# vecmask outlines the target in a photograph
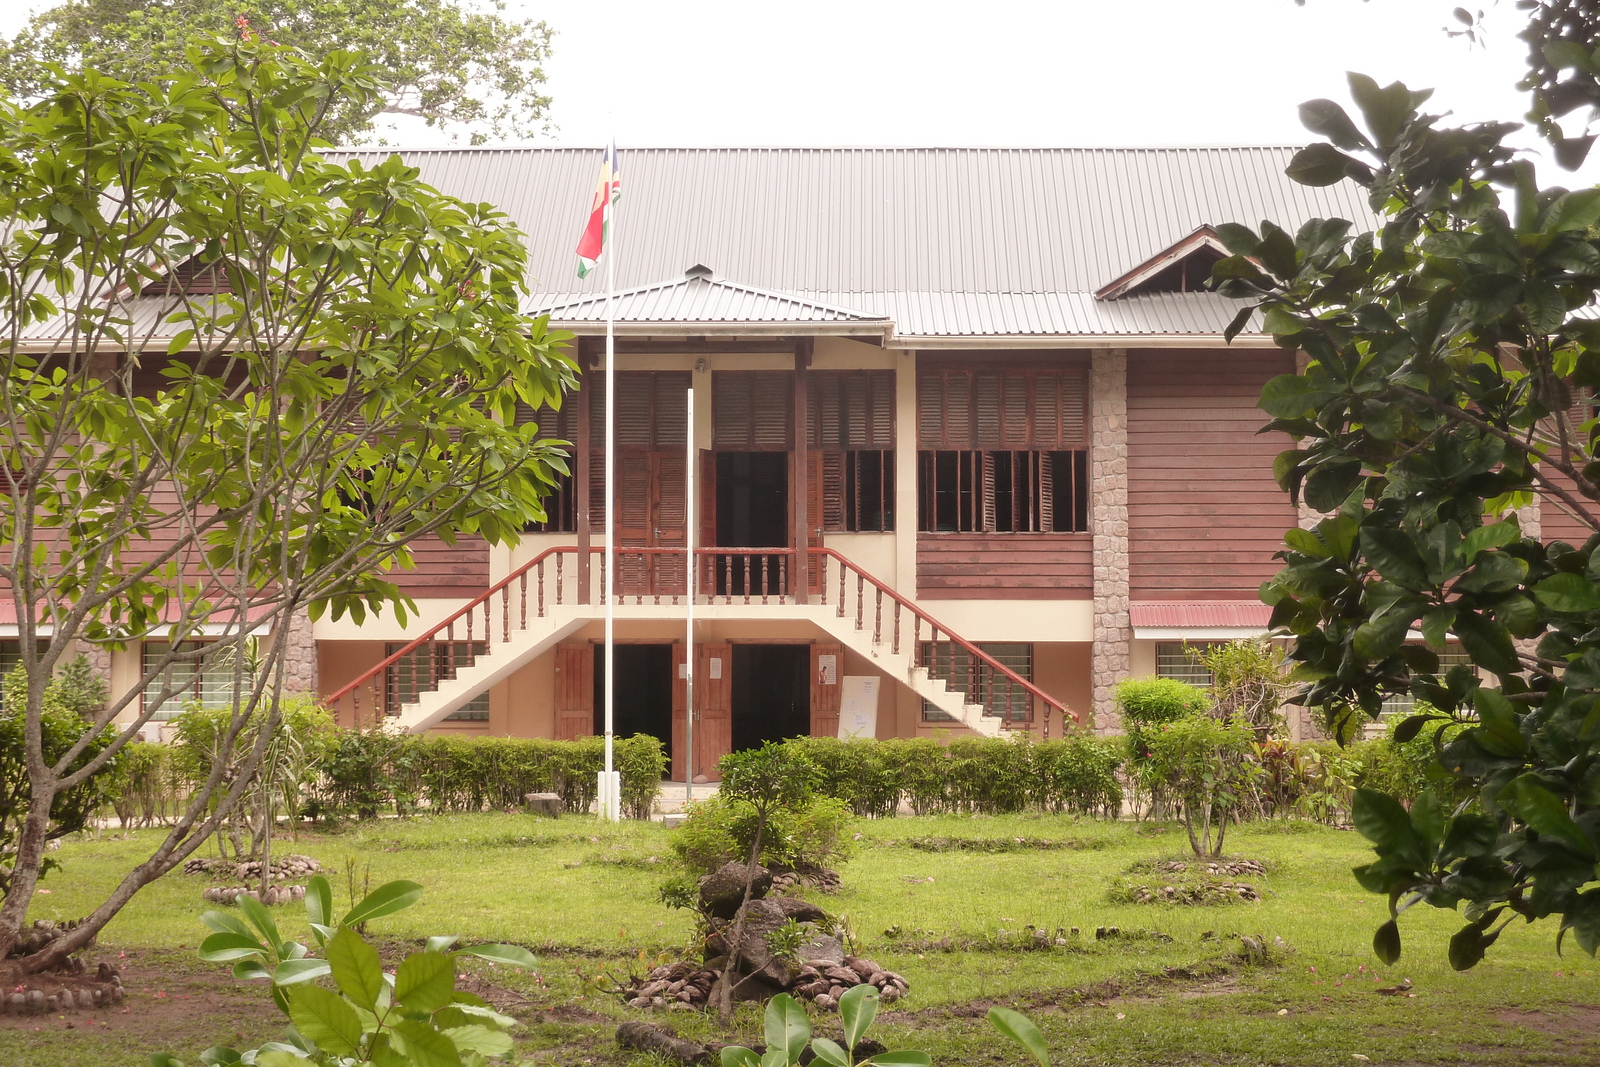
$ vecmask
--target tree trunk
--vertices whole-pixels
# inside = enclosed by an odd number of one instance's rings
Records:
[[[54,800],[54,790],[47,790],[41,802],[38,786],[30,788],[29,813],[22,825],[4,905],[0,907],[0,961],[8,957],[21,936],[28,909],[38,884],[49,819],[49,812]]]
[[[740,957],[738,946],[742,938],[746,907],[750,901],[754,882],[754,867],[758,864],[767,816],[766,809],[759,811],[757,827],[750,856],[747,863],[745,888],[741,905],[726,940],[729,948],[728,958],[717,986],[719,1023],[725,1027],[732,1023],[732,996],[736,981],[736,972]]]

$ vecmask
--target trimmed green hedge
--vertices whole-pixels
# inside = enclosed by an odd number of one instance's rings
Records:
[[[1014,738],[961,738],[945,744],[932,738],[865,740],[803,738],[785,741],[818,769],[817,791],[845,801],[858,816],[884,817],[896,814],[902,802],[918,813],[1005,813],[1032,810],[1115,817],[1121,811],[1123,792],[1117,773],[1123,758],[1120,741],[1079,736],[1039,743],[1021,735]]]
[[[568,812],[584,812],[596,798],[597,777],[604,765],[604,740],[598,736],[571,741],[503,737],[397,736],[374,732],[342,731],[328,742],[318,800],[320,811],[365,819],[390,810],[403,815],[425,809],[432,812],[468,812],[521,808],[526,793],[559,792]],[[668,764],[660,740],[646,734],[614,739],[615,766],[621,773],[623,809],[632,818],[647,818]]]

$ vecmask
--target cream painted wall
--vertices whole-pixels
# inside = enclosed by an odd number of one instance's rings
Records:
[[[319,643],[324,642],[375,640],[382,641],[411,640],[429,631],[467,603],[467,599],[419,598],[416,602],[416,611],[409,614],[403,626],[392,609],[368,616],[364,623],[357,624],[348,614],[337,620],[325,615],[313,623],[313,636]]]
[[[1089,642],[1092,638],[1092,600],[930,600],[920,603],[924,610],[969,641]]]
[[[1037,687],[1057,700],[1063,701],[1081,723],[1092,723],[1091,646],[1087,643],[1049,643],[1034,643],[1034,682]],[[1060,725],[1060,719],[1051,722],[1054,737]]]
[[[1130,676],[1136,678],[1151,677],[1155,676],[1157,667],[1156,654],[1157,642],[1150,640],[1140,640],[1136,639],[1130,642]]]
[[[829,533],[824,536],[824,545],[838,552],[853,564],[897,590],[899,586],[896,580],[898,571],[897,533]],[[828,569],[829,583],[827,594],[830,603],[838,592],[838,577],[836,568],[830,560]]]

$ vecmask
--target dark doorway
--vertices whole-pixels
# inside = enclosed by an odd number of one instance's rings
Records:
[[[732,743],[735,751],[758,747],[763,743],[808,735],[810,730],[809,645],[739,644],[732,647]]]
[[[717,456],[717,479],[716,522],[718,547],[786,547],[789,543],[788,488],[788,452],[719,452]]]
[[[672,644],[617,644],[615,670],[616,698],[614,708],[614,728],[616,736],[625,737],[640,733],[652,735],[660,740],[670,760],[671,754],[672,683]],[[594,674],[594,734],[604,736],[604,644],[596,644]]]

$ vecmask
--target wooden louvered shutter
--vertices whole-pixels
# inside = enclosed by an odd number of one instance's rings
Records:
[[[688,373],[657,372],[651,384],[652,407],[651,447],[658,450],[685,449],[689,429],[687,423],[687,393],[691,386]]]
[[[606,517],[607,499],[605,475],[605,458],[603,453],[591,453],[589,464],[590,496],[590,520],[594,530],[603,530]]]
[[[1001,446],[1001,377],[996,373],[980,372],[974,376],[974,385],[972,399],[972,421],[975,436],[970,447],[983,448],[996,448]]]
[[[687,527],[685,457],[681,451],[657,452],[652,458],[652,481],[656,495],[654,511],[654,545],[659,548],[682,549],[687,545]],[[682,594],[685,590],[686,573],[684,556],[680,553],[655,555],[653,591],[660,594]]]
[[[698,547],[703,548],[715,547],[717,543],[717,498],[716,455],[712,450],[703,449],[699,451],[698,504]],[[708,593],[715,591],[715,557],[703,557],[699,562],[701,591]]]
[[[825,524],[826,493],[824,452],[807,452],[807,508],[808,528],[805,532],[805,549],[809,551],[822,548],[822,535]],[[813,594],[822,592],[821,563],[814,557],[808,557],[807,592]],[[843,458],[834,452],[832,458]]]
[[[919,447],[923,449],[937,449],[943,447],[947,425],[945,375],[929,373],[920,375],[918,381],[918,394],[917,423]]]
[[[871,419],[872,435],[864,447],[882,450],[895,449],[896,382],[893,372],[872,372],[869,377],[871,385]]]
[[[793,446],[793,396],[792,375],[786,372],[717,372],[713,378],[713,447],[719,451],[788,451]]]
[[[617,381],[616,443],[619,453],[628,450],[650,450],[654,445],[654,376],[647,373],[618,373]]]
[[[993,533],[996,529],[996,502],[994,489],[995,467],[995,458],[993,452],[982,452],[981,457],[981,477],[974,489],[975,494],[981,494],[982,522],[981,531]]]
[[[753,395],[754,433],[751,448],[757,451],[781,451],[793,448],[793,394],[792,375],[785,373],[755,373],[753,377]]]
[[[1022,374],[1006,374],[1001,381],[1002,388],[999,413],[1000,425],[999,443],[1001,447],[1011,449],[1030,447],[1033,441],[1033,428],[1030,424],[1031,387],[1037,380]],[[1053,381],[1052,375],[1045,382]]]
[[[653,491],[650,454],[638,451],[619,451],[616,468],[618,485],[617,514],[615,525],[617,540],[617,565],[616,588],[621,595],[638,595],[647,592],[647,563],[644,554],[627,552],[629,548],[645,548],[651,545],[651,495]]]
[[[555,736],[557,740],[571,740],[592,735],[594,731],[594,645],[586,643],[557,644],[555,672]]]
[[[1049,532],[1054,529],[1054,465],[1051,457],[1048,453],[1036,454],[1038,484],[1037,503],[1037,531]]]
[[[841,452],[821,452],[812,454],[820,461],[820,477],[816,479],[821,484],[822,493],[821,510],[817,517],[824,530],[838,532],[846,529],[845,468],[846,455]]]

